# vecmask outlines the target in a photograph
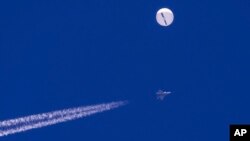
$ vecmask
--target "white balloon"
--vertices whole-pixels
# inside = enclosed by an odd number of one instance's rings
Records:
[[[167,26],[171,25],[174,19],[174,15],[172,11],[170,9],[166,8],[162,8],[158,10],[156,15],[156,19],[159,25],[160,24],[162,26]]]

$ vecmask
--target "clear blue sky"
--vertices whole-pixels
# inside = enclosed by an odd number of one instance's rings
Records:
[[[203,1],[191,0],[155,0],[145,1],[125,0],[121,1],[113,0],[11,0],[5,1],[1,0],[0,6],[0,120],[13,118],[65,108],[121,100],[131,100],[130,104],[124,107],[82,119],[4,137],[5,141],[19,141],[23,140],[38,141],[72,141],[94,140],[126,141],[130,140],[163,141],[209,141],[213,140],[228,141],[229,135],[228,125],[232,123],[250,123],[249,107],[250,59],[250,2],[246,0],[237,1],[229,0],[207,0]],[[163,7],[169,7],[175,13],[175,19],[171,27],[163,28],[158,26],[155,20],[156,11]],[[171,90],[173,94],[169,96],[163,101],[157,101],[154,94],[159,89]]]

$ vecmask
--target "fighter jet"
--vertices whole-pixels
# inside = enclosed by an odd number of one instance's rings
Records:
[[[172,93],[169,91],[158,90],[156,93],[157,99],[162,100],[164,100],[165,96],[169,95],[170,94]]]

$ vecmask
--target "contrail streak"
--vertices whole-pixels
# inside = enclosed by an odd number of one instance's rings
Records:
[[[61,110],[45,113],[33,115],[28,116],[19,118],[2,121],[0,121],[0,137],[2,136],[6,136],[12,134],[18,133],[37,128],[39,128],[55,124],[81,118],[94,114],[110,110],[127,104],[127,101],[120,101],[116,102],[113,102],[95,105],[79,107]]]

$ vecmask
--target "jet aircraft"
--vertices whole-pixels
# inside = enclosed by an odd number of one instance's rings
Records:
[[[158,90],[156,93],[157,99],[162,100],[164,100],[165,96],[169,95],[170,94],[172,93],[169,91]]]

